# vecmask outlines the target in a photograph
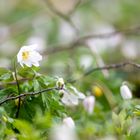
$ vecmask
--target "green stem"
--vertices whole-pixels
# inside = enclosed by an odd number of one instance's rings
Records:
[[[14,59],[14,66],[15,78],[18,92],[18,95],[20,95],[20,88],[17,76],[17,72],[16,65],[16,61]],[[20,109],[20,105],[21,99],[20,97],[18,100],[18,106],[17,111],[15,117],[18,118]]]

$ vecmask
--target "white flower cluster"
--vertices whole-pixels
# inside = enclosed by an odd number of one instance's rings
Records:
[[[63,95],[61,99],[62,103],[66,105],[67,106],[75,106],[79,104],[79,101],[80,99],[83,100],[83,106],[85,110],[85,112],[86,110],[88,114],[92,114],[94,109],[95,103],[95,97],[93,96],[87,96],[87,97],[82,93],[78,91],[75,87],[71,86],[67,89],[65,87],[63,78],[58,78],[58,82],[57,80],[56,85],[59,89],[60,88],[62,89],[60,90],[61,95],[62,93]],[[62,88],[61,87],[64,87]]]

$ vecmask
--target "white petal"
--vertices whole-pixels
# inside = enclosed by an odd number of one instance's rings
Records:
[[[39,61],[43,60],[42,59],[42,56],[37,52],[36,51],[32,51],[31,53],[30,51],[30,56],[29,57],[30,61],[34,62]]]
[[[17,55],[17,61],[20,62],[22,61],[22,51],[20,50]]]
[[[22,67],[24,63],[26,65],[29,67],[31,67],[33,65],[38,67],[39,65],[39,61],[43,60],[42,59],[42,56],[36,51],[35,51],[37,48],[37,44],[32,44],[34,45],[24,46],[20,49],[20,50],[17,55],[17,60],[20,64]],[[25,52],[27,52],[25,51],[29,52],[29,56],[28,56],[27,60],[23,60],[22,53]]]
[[[78,99],[74,94],[70,94],[65,92],[61,100],[64,104],[69,106],[78,105]]]
[[[77,94],[79,99],[84,99],[85,97],[85,95],[83,93],[79,92]]]
[[[75,128],[75,124],[72,118],[71,117],[67,117],[63,119],[63,124],[67,127],[73,129]]]
[[[23,51],[32,51],[36,50],[37,46],[37,44],[32,44],[34,45],[30,45],[24,46],[20,49]]]
[[[84,99],[85,97],[85,95],[77,90],[75,87],[71,86],[70,88],[74,91],[74,95],[75,93],[79,99]]]
[[[38,67],[40,66],[38,62],[32,64],[35,66]]]
[[[69,94],[69,99],[73,105],[78,105],[78,100],[77,96],[76,96],[73,94]]]
[[[20,64],[23,68],[24,66],[22,62],[21,61]]]
[[[22,46],[20,50],[21,52],[26,51],[32,51],[32,49],[28,46]]]
[[[33,64],[29,61],[25,61],[22,63],[29,67],[33,66],[31,65]]]
[[[93,96],[89,96],[85,98],[83,102],[83,105],[86,111],[90,114],[92,114],[94,108],[95,102],[95,97]]]

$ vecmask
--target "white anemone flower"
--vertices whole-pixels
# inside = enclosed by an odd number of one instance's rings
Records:
[[[72,129],[76,128],[75,127],[75,124],[72,118],[71,117],[67,117],[63,119],[63,125],[64,125]]]
[[[63,119],[62,123],[59,123],[61,124],[55,126],[55,124],[51,130],[50,136],[50,140],[78,140],[75,129],[75,124],[74,120],[70,117],[67,117]]]
[[[95,102],[95,97],[93,96],[89,96],[85,98],[83,102],[83,105],[86,111],[90,114],[92,114],[93,110],[94,110]]]
[[[120,93],[122,97],[124,100],[131,99],[132,97],[132,93],[128,87],[127,85],[122,85],[120,88]]]
[[[33,65],[37,67],[39,66],[39,61],[43,60],[42,59],[42,56],[36,51],[37,47],[37,44],[32,44],[34,45],[24,46],[20,49],[20,50],[17,55],[17,60],[23,68],[24,65],[22,64],[24,64],[29,67],[31,67]]]
[[[54,126],[52,129],[50,135],[50,140],[78,140],[75,130],[76,129],[72,129],[65,125],[61,124],[62,125]]]
[[[62,102],[63,103],[68,106],[73,106],[78,105],[79,101],[79,99],[84,99],[85,97],[85,95],[77,90],[76,88],[71,86],[69,90],[61,90],[61,91],[63,94],[63,96],[61,100]]]

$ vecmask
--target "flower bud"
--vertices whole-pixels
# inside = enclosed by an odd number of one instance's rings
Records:
[[[101,88],[97,86],[93,86],[92,89],[92,94],[93,92],[96,97],[101,97],[103,94],[103,92]]]
[[[64,87],[64,82],[63,78],[58,78],[58,81],[56,82],[56,86],[61,89]]]
[[[83,105],[86,111],[90,114],[92,114],[94,108],[95,102],[95,97],[93,96],[89,96],[85,98],[83,102]]]
[[[19,102],[19,98],[17,99],[15,99],[15,105],[18,106]],[[23,102],[20,98],[20,104],[21,106]]]
[[[124,100],[129,99],[133,98],[132,97],[132,94],[130,90],[127,85],[122,85],[120,88],[120,93],[122,97]]]
[[[75,129],[75,124],[72,118],[71,117],[67,117],[63,119],[63,124],[68,127],[73,129],[74,127]]]

